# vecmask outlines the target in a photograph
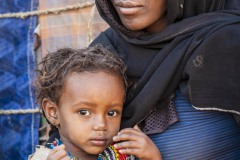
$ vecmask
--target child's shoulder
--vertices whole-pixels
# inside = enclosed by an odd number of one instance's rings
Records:
[[[47,157],[49,154],[51,150],[52,149],[50,149],[46,147],[41,145],[37,145],[36,148],[35,152],[33,154],[29,155],[28,160],[43,160],[47,159]]]

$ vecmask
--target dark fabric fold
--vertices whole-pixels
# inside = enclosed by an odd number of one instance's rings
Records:
[[[189,17],[192,17],[203,13],[207,13],[224,9],[225,7],[225,0],[168,0],[168,23],[173,23]]]

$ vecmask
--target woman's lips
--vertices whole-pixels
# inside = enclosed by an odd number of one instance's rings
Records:
[[[131,8],[136,7],[140,7],[142,6],[131,2],[117,2],[116,5],[117,6],[125,8]]]
[[[126,15],[130,15],[134,14],[140,10],[143,6],[141,5],[136,4],[129,2],[118,2],[115,4],[121,14]]]

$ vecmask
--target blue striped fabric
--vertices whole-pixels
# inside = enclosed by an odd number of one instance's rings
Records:
[[[236,123],[233,118],[231,114],[221,112],[207,111],[198,111],[194,109],[180,93],[181,92],[177,91],[175,101],[176,108],[180,121],[176,123],[169,127],[166,131],[161,134],[150,135],[150,138],[153,140],[160,150],[164,160],[240,160],[240,127]]]

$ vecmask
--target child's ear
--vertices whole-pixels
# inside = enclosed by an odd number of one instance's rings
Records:
[[[57,127],[59,124],[59,120],[58,116],[57,105],[55,103],[48,99],[44,98],[42,102],[42,108],[44,112],[45,116],[49,122],[53,125]]]

